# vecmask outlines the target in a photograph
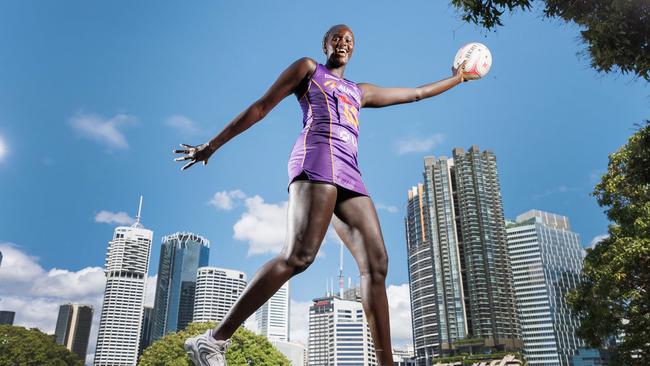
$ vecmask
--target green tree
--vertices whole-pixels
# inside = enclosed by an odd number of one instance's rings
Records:
[[[544,13],[546,17],[558,17],[568,22],[574,22],[582,28],[581,37],[588,49],[592,67],[599,71],[609,72],[617,67],[624,74],[630,72],[650,82],[650,0],[542,0],[545,6]],[[530,10],[534,0],[451,0],[451,3],[463,12],[462,19],[492,29],[502,25],[501,16],[505,11],[522,10]]]
[[[616,347],[617,364],[634,365],[650,365],[650,121],[646,121],[624,146],[609,156],[608,171],[596,186],[593,193],[613,224],[609,228],[609,238],[601,241],[592,249],[588,249],[582,274],[583,280],[577,289],[568,295],[569,302],[582,323],[577,334],[594,347],[599,347],[615,337],[619,338]]]
[[[40,366],[44,365],[55,366],[83,366],[84,362],[79,359],[77,355],[71,352],[63,346],[56,344],[53,336],[43,333],[37,329],[27,329],[22,327],[7,325],[0,325],[0,365]]]
[[[272,345],[265,337],[257,335],[243,328],[239,328],[231,338],[232,343],[226,354],[227,361],[229,366],[245,366],[254,365],[290,366],[288,359],[276,349]],[[139,361],[137,366],[193,366],[183,348],[183,343],[187,338],[203,333],[207,330],[214,327],[214,323],[191,323],[186,330],[176,333],[171,333],[158,340],[145,350]]]

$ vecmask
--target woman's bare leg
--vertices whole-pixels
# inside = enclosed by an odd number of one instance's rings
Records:
[[[393,366],[392,348],[390,336],[389,311],[385,285],[388,265],[388,258],[375,208],[370,198],[366,196],[357,196],[337,202],[334,212],[336,216],[333,220],[334,228],[357,262],[361,277],[361,291],[362,303],[370,328],[378,360],[380,366]]]
[[[289,186],[289,194],[287,235],[285,245],[282,252],[262,266],[254,276],[244,291],[224,318],[213,331],[213,337],[218,340],[224,340],[230,337],[243,322],[269,299],[291,277],[305,270],[313,261],[317,254],[330,222],[336,202],[337,188],[333,185],[303,181],[296,181]]]

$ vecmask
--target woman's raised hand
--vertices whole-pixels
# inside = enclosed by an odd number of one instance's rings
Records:
[[[207,165],[209,157],[215,152],[210,148],[208,142],[200,145],[195,146],[186,144],[179,144],[184,149],[179,149],[173,150],[174,153],[179,154],[185,154],[185,156],[178,157],[173,160],[180,161],[191,160],[181,168],[181,171],[185,170],[197,163],[202,161],[203,165]]]

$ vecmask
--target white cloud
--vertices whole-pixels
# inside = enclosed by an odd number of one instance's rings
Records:
[[[380,203],[376,203],[375,207],[376,207],[377,210],[382,210],[386,211],[390,213],[396,213],[398,210],[396,206],[391,205],[387,205]]]
[[[101,223],[123,225],[129,225],[134,223],[135,219],[131,217],[125,212],[119,212],[115,213],[110,211],[103,210],[96,214],[94,219],[96,223]]]
[[[180,115],[175,115],[168,118],[165,122],[166,125],[173,128],[183,135],[188,136],[197,135],[200,131],[200,130],[194,121],[184,116]]]
[[[235,204],[240,200],[246,199],[248,197],[240,190],[238,189],[227,192],[228,191],[223,191],[215,193],[213,197],[209,202],[209,204],[219,209],[228,211],[233,209]]]
[[[3,255],[2,264],[0,264],[0,283],[4,284],[0,289],[2,293],[13,287],[12,284],[19,284],[19,290],[24,289],[24,285],[29,285],[40,276],[42,276],[44,272],[43,268],[37,264],[38,258],[29,256],[18,249],[18,247],[10,243],[0,243],[0,251]]]
[[[102,296],[105,284],[105,275],[102,267],[87,267],[75,272],[62,269],[53,268],[35,280],[31,289],[31,293],[35,295],[56,298],[82,298],[90,296]]]
[[[602,234],[594,237],[591,241],[589,247],[593,249],[596,245],[597,244],[603,240],[610,238],[608,234]]]
[[[309,307],[311,306],[312,302],[301,302],[290,300],[290,337],[292,342],[299,342],[304,345],[308,345],[309,327]]]
[[[396,142],[397,151],[399,155],[410,153],[420,153],[429,151],[439,145],[444,141],[445,137],[443,134],[436,134],[426,137],[414,137],[400,140]]]
[[[268,253],[279,253],[284,245],[287,222],[287,212],[288,202],[284,201],[277,204],[273,204],[265,203],[262,197],[257,195],[245,199],[246,210],[233,227],[234,231],[234,239],[242,241],[247,241],[249,245],[248,255]]]
[[[389,304],[389,308],[391,331],[391,337],[393,344],[397,345],[400,344],[411,343],[412,337],[412,329],[410,305],[409,284],[403,284],[401,285],[390,285],[387,289],[387,293]]]
[[[110,148],[121,149],[127,149],[129,146],[125,137],[119,129],[122,126],[135,123],[138,120],[134,117],[126,114],[118,114],[111,118],[106,118],[102,116],[94,114],[86,114],[79,112],[71,117],[69,120],[70,125],[82,135],[89,138],[106,145]]]
[[[2,161],[5,156],[6,156],[8,148],[1,134],[0,136],[0,161]]]
[[[93,354],[95,349],[105,283],[103,269],[98,267],[89,267],[76,271],[54,268],[46,270],[38,262],[38,258],[28,255],[16,245],[9,243],[0,243],[0,250],[4,256],[0,268],[0,308],[16,312],[15,325],[30,328],[37,328],[46,333],[52,334],[55,328],[59,306],[66,303],[76,303],[92,305],[94,310],[93,322],[89,342],[88,353]],[[91,356],[87,360],[93,360]]]

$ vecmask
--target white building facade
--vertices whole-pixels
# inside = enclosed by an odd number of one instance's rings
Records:
[[[247,277],[245,273],[240,271],[229,269],[214,267],[200,267],[197,272],[196,288],[195,293],[193,316],[193,322],[220,322],[231,308],[243,291],[247,284]]]
[[[291,366],[306,366],[305,359],[306,361],[306,350],[305,346],[300,343],[286,341],[276,340],[271,340],[272,345],[289,359]]]
[[[331,296],[315,299],[309,311],[309,332],[308,361],[309,365],[330,366],[358,365],[369,366],[377,366],[377,361],[368,323],[360,302],[349,300],[344,300],[336,296]]]
[[[583,251],[578,234],[571,231],[568,218],[563,216],[536,210],[531,210],[517,217],[516,222],[510,222],[507,226],[508,248],[514,279],[516,297],[524,344],[524,353],[529,365],[533,366],[572,365],[572,359],[578,349],[585,346],[575,333],[579,323],[576,317],[572,315],[565,299],[566,293],[575,288],[579,282],[583,258]]]
[[[265,336],[270,340],[290,341],[289,312],[289,281],[287,281],[265,304],[256,311],[255,317],[259,334]]]
[[[122,226],[115,228],[113,238],[110,242],[106,259],[105,272],[107,277],[94,360],[94,366],[127,366],[136,365],[141,331],[144,301],[144,297],[153,232],[143,227],[140,221],[140,211],[136,223],[129,227]]]

